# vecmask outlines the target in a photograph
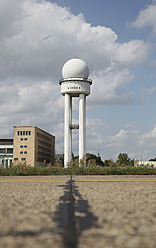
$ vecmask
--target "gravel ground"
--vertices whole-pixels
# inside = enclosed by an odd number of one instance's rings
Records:
[[[156,176],[73,176],[72,180],[69,176],[46,176],[44,177],[0,177],[0,248],[21,248],[35,247],[76,248],[104,248],[102,247],[111,248],[156,248]]]

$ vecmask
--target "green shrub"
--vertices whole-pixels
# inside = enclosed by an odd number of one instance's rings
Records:
[[[97,165],[83,166],[85,165],[80,166],[80,168],[78,164],[74,165],[74,163],[70,163],[67,168],[47,167],[41,167],[43,168],[37,167],[32,167],[28,166],[25,164],[18,164],[18,165],[8,169],[0,168],[0,176],[36,176],[57,175],[156,175],[156,168],[148,168],[147,166],[141,167],[128,166],[122,167],[115,166],[107,167],[102,167]]]

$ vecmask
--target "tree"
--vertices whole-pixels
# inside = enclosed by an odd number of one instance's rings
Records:
[[[120,153],[118,156],[118,158],[117,163],[121,166],[126,166],[131,164],[131,160],[126,153]]]
[[[93,154],[87,153],[86,156],[86,164],[87,162],[87,165],[90,160],[94,160],[95,161],[97,165],[102,166],[104,166],[103,161],[102,161],[100,156],[97,156]]]
[[[150,161],[156,161],[156,158],[152,159],[148,160]]]
[[[109,160],[105,160],[104,162],[104,166],[109,167],[113,167],[117,165],[112,161],[114,160],[110,159]]]
[[[102,161],[100,156],[97,156],[93,154],[87,153],[86,154],[86,166],[96,164],[94,165],[104,166],[103,161]],[[73,156],[73,162],[78,161],[79,161],[79,156],[75,156],[74,158]]]

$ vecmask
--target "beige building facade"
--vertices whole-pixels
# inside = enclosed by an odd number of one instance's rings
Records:
[[[50,163],[52,163],[53,166],[54,164],[55,150],[55,137],[39,128],[34,126],[14,126],[13,150],[13,163],[16,163],[20,162],[24,163],[25,162],[29,165],[34,167],[35,166],[39,166],[46,165]]]

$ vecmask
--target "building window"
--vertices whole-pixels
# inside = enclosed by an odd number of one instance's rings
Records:
[[[18,161],[18,158],[14,158],[14,161]]]
[[[22,141],[23,141],[23,138],[19,139]]]
[[[24,148],[27,148],[27,145],[24,145]]]
[[[27,154],[27,151],[24,151],[24,154]]]
[[[20,159],[23,161],[24,161],[27,159],[25,158]]]
[[[70,89],[78,89],[78,87],[70,87]]]
[[[13,148],[7,148],[7,153],[8,153],[12,154],[13,152]]]
[[[20,154],[23,154],[23,151],[20,151]]]
[[[17,131],[17,135],[31,135],[31,131]]]
[[[5,153],[5,148],[0,148],[0,153]]]
[[[37,132],[37,136],[49,142],[50,143],[51,143],[51,139],[48,137],[42,134],[38,133]]]
[[[20,148],[23,148],[23,145],[21,145]]]
[[[26,140],[27,140],[27,138],[23,139]]]

